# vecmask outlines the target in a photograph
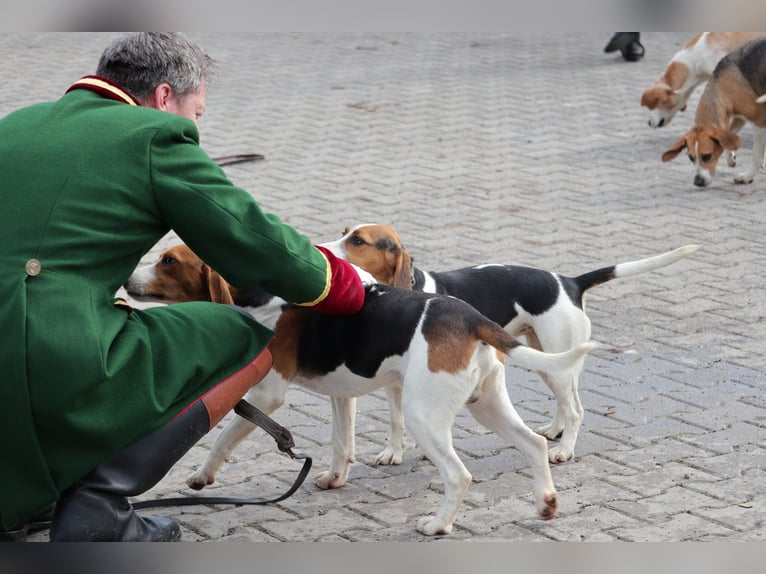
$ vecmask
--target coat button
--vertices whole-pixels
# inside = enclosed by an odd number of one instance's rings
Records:
[[[26,263],[25,268],[27,275],[32,276],[36,276],[40,273],[42,268],[40,262],[36,259],[31,259]]]

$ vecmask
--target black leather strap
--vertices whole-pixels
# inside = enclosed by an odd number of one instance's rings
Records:
[[[292,450],[294,442],[290,431],[277,423],[258,409],[243,399],[235,405],[234,412],[261,428],[275,439],[279,450],[288,454],[291,458],[304,460],[303,465],[296,479],[290,488],[283,494],[275,498],[267,499],[220,497],[204,497],[196,496],[163,498],[142,501],[131,503],[134,509],[157,507],[212,504],[251,505],[263,505],[281,501],[292,495],[304,481],[312,465],[312,459],[304,454],[295,454]]]

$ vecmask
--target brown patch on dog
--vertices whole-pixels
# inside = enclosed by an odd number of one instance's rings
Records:
[[[411,257],[402,244],[398,233],[391,227],[384,225],[368,225],[355,230],[344,242],[344,250],[348,261],[360,267],[374,276],[376,280],[387,285],[405,289],[411,289],[412,283]],[[344,235],[350,233],[350,228],[346,228]]]
[[[465,337],[465,333],[459,333],[444,323],[440,322],[432,325],[427,330],[424,324],[423,334],[428,344],[428,369],[434,373],[442,371],[454,374],[466,369],[475,350],[478,340],[474,338]]]
[[[664,84],[661,85],[656,85],[646,89],[643,93],[641,99],[641,106],[648,108],[650,111],[661,107],[664,108],[672,108],[678,100],[672,88]]]
[[[503,360],[502,355],[507,354],[521,343],[495,323],[478,314],[467,317],[463,315],[449,315],[449,308],[443,311],[438,307],[439,303],[434,303],[426,310],[427,314],[421,331],[429,346],[428,367],[431,372],[445,371],[454,374],[467,368],[479,341],[494,348],[500,360]],[[441,304],[452,304],[443,300]],[[462,324],[456,324],[454,317]]]
[[[689,70],[688,65],[673,60],[667,67],[664,74],[664,79],[668,86],[673,90],[679,89],[684,85],[688,78],[689,74]]]
[[[687,65],[673,60],[668,66],[661,77],[650,87],[643,92],[641,99],[641,105],[651,110],[659,108],[667,110],[671,110],[677,106],[679,102],[679,96],[675,91],[681,88],[689,77],[689,69]]]
[[[268,345],[274,358],[273,369],[286,380],[292,380],[298,373],[298,344],[305,320],[305,310],[288,308],[283,311],[279,318],[275,327],[275,335]]]
[[[684,44],[684,48],[688,50],[692,48],[699,40],[702,36],[704,32],[699,32]]]

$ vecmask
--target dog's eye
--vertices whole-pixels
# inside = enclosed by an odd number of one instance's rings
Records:
[[[704,154],[701,156],[701,160],[706,163],[712,160],[712,154],[707,153],[709,154]]]
[[[173,257],[169,256],[164,256],[161,261],[163,265],[171,265],[175,263],[175,259]]]
[[[360,237],[355,235],[356,236],[352,236],[350,240],[353,245],[358,246],[365,245],[365,241],[361,238]]]

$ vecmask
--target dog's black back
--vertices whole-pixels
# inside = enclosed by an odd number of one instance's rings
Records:
[[[766,93],[766,39],[758,39],[747,43],[730,53],[720,60],[713,73],[713,77],[716,78],[722,73],[725,68],[734,65],[738,67],[743,76],[750,84],[755,92],[759,96]]]

